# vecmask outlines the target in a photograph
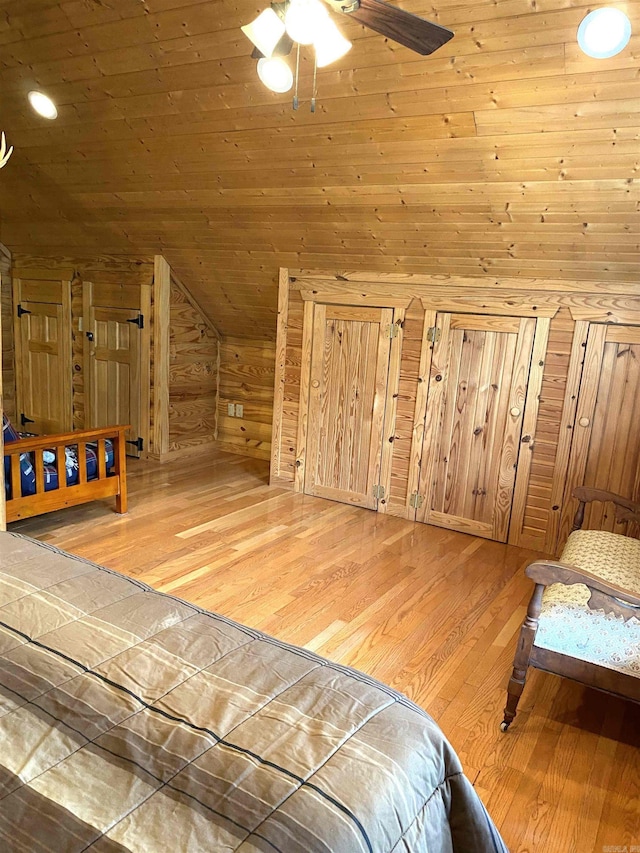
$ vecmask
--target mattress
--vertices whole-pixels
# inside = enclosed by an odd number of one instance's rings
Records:
[[[481,853],[506,849],[446,738],[432,719],[409,699],[368,676],[151,589],[140,582],[17,534],[0,533],[0,850],[21,852],[90,850],[99,853],[134,851],[240,851],[244,853],[367,853],[395,851],[418,853]]]

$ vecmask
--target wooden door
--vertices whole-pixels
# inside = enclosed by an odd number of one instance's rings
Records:
[[[390,348],[390,328],[393,322],[393,309],[316,304],[314,308],[304,489],[306,493],[372,509],[377,508],[378,498],[373,489],[379,484]]]
[[[521,435],[536,322],[533,318],[444,313],[437,314],[427,400],[427,412],[421,464],[421,493],[423,502],[417,514],[417,520],[505,542],[508,535],[519,449],[530,437]]]
[[[640,500],[640,326],[590,324],[575,417],[563,505],[562,518],[558,544],[563,544],[569,534],[578,502],[572,498],[572,490],[579,485],[613,492],[634,500]],[[587,506],[583,527],[626,533],[627,523],[616,523],[612,504],[595,503]],[[632,529],[631,534],[636,535],[638,531]]]
[[[136,443],[141,434],[140,425],[140,355],[141,313],[137,309],[98,307],[91,305],[88,310],[89,321],[85,342],[85,362],[87,366],[88,404],[86,415],[86,428],[126,424],[132,424],[127,444],[127,454],[139,457],[141,448]]]
[[[16,429],[39,434],[63,433],[72,429],[72,397],[71,328],[69,283],[58,281],[30,281],[17,279],[14,288],[14,303],[16,330],[16,372],[17,418]]]

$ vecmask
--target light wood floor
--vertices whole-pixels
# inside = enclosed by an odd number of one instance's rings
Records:
[[[498,730],[517,633],[531,589],[522,569],[534,554],[523,550],[269,487],[267,463],[219,453],[205,460],[199,458],[162,465],[130,460],[130,514],[117,517],[106,503],[87,505],[10,525],[15,529],[141,579],[153,586],[364,671],[400,689],[431,713],[448,736],[513,853],[589,853],[607,848],[640,850],[640,708],[538,671],[532,673],[511,731],[504,736]]]

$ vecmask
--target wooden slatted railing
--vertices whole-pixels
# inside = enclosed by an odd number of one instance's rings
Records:
[[[126,433],[130,428],[127,424],[109,427],[25,438],[4,445],[4,454],[10,458],[11,483],[11,498],[6,501],[6,521],[10,522],[90,501],[115,496],[117,513],[127,512],[126,462]],[[23,496],[20,466],[20,455],[29,452],[35,475],[35,494]],[[46,449],[55,453],[58,487],[45,492],[45,477],[43,453]],[[66,447],[77,447],[78,481],[72,485],[67,485],[65,458]],[[87,443],[97,443],[97,467],[95,479],[88,480],[86,465]],[[113,442],[114,459],[112,469],[107,472],[106,459],[106,438]]]

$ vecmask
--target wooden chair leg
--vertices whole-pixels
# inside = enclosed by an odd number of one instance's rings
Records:
[[[522,626],[514,659],[513,671],[509,681],[506,705],[504,711],[504,719],[500,726],[501,732],[506,732],[515,717],[519,700],[524,688],[532,648],[537,630],[542,601],[542,597],[545,587],[541,584],[536,584],[534,592],[530,601],[525,619]]]
[[[515,717],[519,700],[525,685],[528,664],[523,667],[515,665],[508,686],[507,699],[504,711],[504,718],[500,726],[502,733],[506,732]]]

